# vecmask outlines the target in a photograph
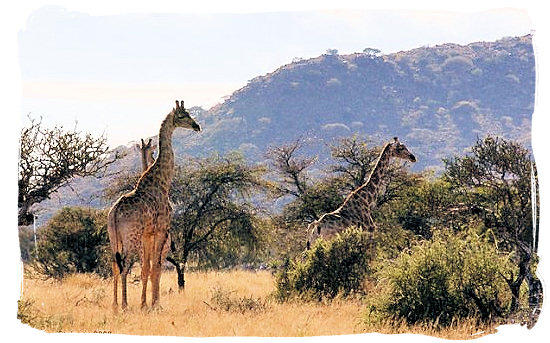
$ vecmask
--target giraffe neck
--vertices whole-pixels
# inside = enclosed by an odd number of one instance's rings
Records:
[[[146,149],[142,149],[141,152],[142,156],[142,172],[146,171],[149,165],[148,156],[147,158],[147,153],[148,153]]]
[[[385,180],[385,175],[389,166],[390,154],[388,148],[390,144],[386,144],[382,150],[366,182],[348,196],[346,200],[353,201],[358,201],[362,203],[356,205],[362,207],[368,206],[366,207],[370,210],[376,203],[377,198],[383,191]]]
[[[170,112],[162,123],[159,133],[158,156],[153,164],[142,177],[140,181],[141,189],[152,187],[157,189],[161,189],[163,193],[168,194],[174,173],[174,155],[172,147],[172,135],[175,128],[173,121],[173,112]]]

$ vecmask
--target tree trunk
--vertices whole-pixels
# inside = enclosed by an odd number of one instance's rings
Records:
[[[538,307],[541,303],[543,292],[542,284],[540,280],[528,270],[526,277],[529,289],[529,308],[532,310]]]
[[[185,268],[183,264],[182,264],[183,266],[178,265],[176,268],[178,279],[178,288],[180,292],[184,290],[185,288],[184,269]]]
[[[185,286],[184,271],[184,266],[183,262],[182,264],[179,263],[171,257],[167,257],[166,260],[174,265],[175,268],[177,273],[178,281],[178,288],[180,292],[184,290]]]
[[[530,255],[528,254],[524,254],[521,259],[518,266],[519,270],[518,274],[515,280],[513,280],[513,276],[509,279],[506,280],[508,284],[512,294],[512,300],[510,309],[511,313],[515,313],[519,308],[520,299],[519,298],[521,285],[525,279],[527,275],[529,269]]]

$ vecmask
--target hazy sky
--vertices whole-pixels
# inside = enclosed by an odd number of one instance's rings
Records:
[[[57,6],[46,6],[31,12],[18,36],[20,65],[23,84],[22,116],[24,121],[28,113],[35,117],[42,116],[46,124],[62,124],[73,127],[76,120],[80,129],[97,134],[105,132],[111,145],[125,144],[129,141],[156,134],[160,122],[176,98],[184,99],[187,107],[198,105],[208,109],[256,76],[268,73],[298,57],[306,58],[318,56],[330,48],[338,49],[340,53],[360,52],[367,47],[377,48],[386,53],[449,42],[464,44],[476,41],[491,41],[507,36],[526,35],[533,29],[526,11],[506,9],[469,13],[434,11],[327,10],[323,11],[222,14],[205,13],[201,14],[154,13],[94,15]]]

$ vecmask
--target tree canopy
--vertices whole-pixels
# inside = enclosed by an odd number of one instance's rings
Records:
[[[49,128],[43,126],[41,122],[31,118],[29,126],[22,129],[20,140],[19,168],[18,185],[19,190],[18,199],[18,225],[30,225],[33,221],[31,206],[46,199],[61,187],[67,185],[74,176],[89,176],[96,175],[102,171],[117,158],[116,153],[113,159],[110,155],[105,136],[95,137],[88,133],[81,133],[75,129],[67,130],[60,126]]]

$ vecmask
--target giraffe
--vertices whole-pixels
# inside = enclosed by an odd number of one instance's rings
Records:
[[[148,279],[150,278],[152,291],[152,307],[157,307],[159,299],[159,289],[162,252],[167,240],[172,212],[172,208],[169,201],[169,191],[174,172],[174,155],[171,141],[174,130],[179,127],[200,131],[200,127],[191,117],[185,108],[183,102],[176,101],[176,106],[166,117],[161,125],[159,133],[159,151],[157,159],[152,164],[141,176],[134,190],[120,197],[112,206],[108,215],[108,231],[112,254],[112,264],[114,281],[113,304],[113,309],[117,310],[117,290],[118,278],[120,274],[122,286],[122,309],[127,309],[127,276],[134,262],[140,257],[142,270],[141,275],[142,286],[141,301],[141,308],[146,308],[146,292]]]
[[[312,243],[320,237],[328,239],[350,226],[354,225],[371,233],[375,230],[375,225],[371,215],[371,211],[375,205],[378,195],[382,194],[384,190],[385,175],[389,166],[390,158],[399,158],[412,162],[416,162],[415,156],[409,152],[405,145],[399,142],[398,137],[394,137],[393,141],[385,144],[366,182],[348,195],[340,207],[333,211],[322,215],[316,220],[312,222],[308,225],[308,233],[307,248],[309,249]]]
[[[148,168],[154,161],[154,152],[157,147],[157,146],[152,144],[152,140],[150,137],[146,145],[143,139],[141,139],[141,145],[137,144],[136,145],[136,146],[139,150],[141,154],[142,170],[142,172],[145,172]]]

